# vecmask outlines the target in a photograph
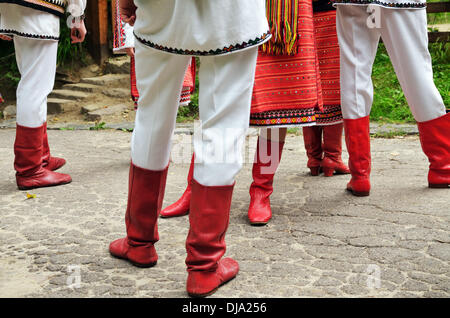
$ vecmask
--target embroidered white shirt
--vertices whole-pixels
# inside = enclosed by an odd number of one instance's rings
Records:
[[[0,3],[0,33],[3,34],[18,36],[44,40],[51,40],[55,41],[59,40],[60,30],[60,23],[59,19],[56,15],[24,6],[8,3]],[[78,16],[84,13],[86,5],[86,0],[69,0],[69,4],[67,8],[68,13]]]
[[[229,53],[260,44],[268,40],[270,36],[265,9],[265,0],[162,0],[135,0],[137,11],[137,18],[134,28],[134,32],[138,40],[147,45],[171,53],[193,55],[216,55]]]

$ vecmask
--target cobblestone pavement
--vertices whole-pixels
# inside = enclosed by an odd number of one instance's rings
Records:
[[[251,166],[248,159],[253,157],[256,140],[254,135],[249,137],[249,148],[246,152],[247,163],[238,177],[233,199],[230,225],[227,236],[227,254],[239,261],[241,268],[238,277],[220,289],[214,297],[450,297],[450,192],[446,189],[428,189],[426,185],[427,161],[421,150],[417,136],[409,136],[399,139],[372,139],[373,169],[372,178],[373,190],[369,197],[355,198],[344,191],[348,176],[312,177],[308,175],[302,137],[289,135],[281,164],[275,178],[275,189],[272,196],[273,220],[265,227],[253,227],[248,224],[246,216],[249,200],[248,188],[251,181]],[[35,198],[27,199],[26,192],[17,190],[13,170],[14,129],[1,129],[0,134],[0,297],[185,297],[185,240],[188,229],[188,217],[159,220],[160,240],[156,246],[160,258],[156,267],[148,269],[137,268],[124,261],[113,258],[108,253],[108,242],[125,235],[124,216],[126,206],[130,133],[116,130],[92,131],[48,131],[53,155],[65,157],[69,162],[61,171],[72,174],[73,184],[29,191]],[[164,206],[176,200],[184,189],[189,163],[175,163],[170,166]],[[187,135],[176,135],[175,147],[189,144]]]

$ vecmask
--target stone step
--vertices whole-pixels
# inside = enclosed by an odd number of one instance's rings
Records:
[[[102,86],[121,87],[128,87],[130,84],[130,78],[129,74],[108,74],[106,75],[89,78],[83,78],[80,82],[84,83]]]
[[[75,84],[68,84],[63,86],[62,88],[65,89],[83,92],[93,93],[94,92],[100,91],[102,88],[101,86],[92,84],[82,83],[77,83]]]
[[[88,97],[89,95],[88,93],[74,90],[66,89],[57,89],[52,91],[52,93],[48,96],[51,98],[55,98],[71,100],[78,101]]]
[[[90,112],[93,112],[100,109],[105,108],[105,106],[102,102],[101,104],[93,104],[83,105],[81,108],[81,112],[82,114],[86,114]]]
[[[104,115],[105,116],[119,114],[124,111],[128,109],[127,105],[123,104],[119,104],[117,105],[112,106],[108,107],[105,107],[86,113],[86,120],[91,121],[101,121]]]
[[[6,106],[3,111],[3,119],[7,120],[8,119],[15,118],[16,116],[16,106],[14,105],[8,105],[10,106]]]
[[[106,89],[102,90],[102,93],[106,96],[114,98],[119,98],[130,97],[131,91],[130,93],[130,88],[109,88],[111,89]]]
[[[119,74],[129,74],[130,72],[130,59],[129,57],[125,55],[126,56],[122,56],[111,58],[105,62],[105,71],[106,73]]]
[[[58,114],[64,112],[64,111],[68,104],[74,103],[73,102],[73,100],[62,99],[58,98],[49,98],[47,101],[47,110],[48,114]]]

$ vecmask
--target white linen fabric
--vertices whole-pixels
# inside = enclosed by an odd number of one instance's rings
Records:
[[[53,89],[55,78],[58,42],[54,41],[45,41],[15,36],[14,41],[16,60],[21,76],[17,89],[17,109],[16,120],[19,125],[33,128],[42,126],[46,120],[47,114],[47,97]]]
[[[194,138],[194,151],[196,155],[194,178],[203,185],[208,186],[231,185],[242,166],[242,157],[239,145],[242,145],[249,122],[251,100],[258,49],[255,47],[244,51],[222,56],[200,57],[199,80],[200,84],[199,99],[199,109],[201,124],[201,138]],[[183,79],[191,57],[183,55],[168,54],[148,47],[136,41],[136,68],[137,84],[140,95],[131,145],[131,156],[134,165],[151,170],[163,170],[169,163],[172,136],[175,125],[179,99],[179,93],[183,84]],[[226,154],[226,159],[218,158],[216,154]]]
[[[134,32],[138,40],[151,47],[170,53],[192,55],[211,55],[226,54],[262,44],[270,38],[268,24],[265,13],[265,0],[229,0],[225,1],[219,0],[136,0],[137,14]]]
[[[11,3],[0,3],[0,34],[3,34],[30,38],[44,40],[51,40],[55,41],[59,40],[60,32],[60,21],[58,17],[51,13],[42,11],[22,5]],[[86,0],[69,0],[67,8],[68,12],[73,16],[79,16],[83,14],[86,6]]]
[[[364,6],[337,6],[337,27],[340,49],[341,75],[341,105],[344,119],[356,119],[370,115],[373,99],[372,68],[381,36],[412,113],[417,122],[422,122],[438,118],[446,113],[445,106],[442,98],[434,83],[431,58],[428,48],[428,36],[426,10],[414,10],[410,9],[396,10],[381,8],[379,28],[368,26],[367,21],[369,14]]]
[[[15,4],[4,3],[0,3],[0,33],[10,35],[37,39],[58,41],[60,33],[60,20],[56,15],[23,6],[19,6]]]

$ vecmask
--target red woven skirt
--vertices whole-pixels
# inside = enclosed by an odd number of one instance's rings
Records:
[[[338,39],[336,29],[336,10],[314,13],[314,23],[316,42],[317,52],[319,63],[320,76],[323,104],[323,110],[316,112],[316,121],[318,125],[330,125],[342,122],[343,120],[340,103],[340,57]]]
[[[250,121],[251,126],[267,127],[286,126],[303,126],[314,125],[316,121],[316,111],[322,109],[319,75],[315,45],[312,1],[300,0],[298,14],[298,54],[289,56],[274,56],[265,54],[260,51],[258,56],[252,102]]]
[[[180,94],[180,106],[188,106],[191,100],[191,95],[195,89],[196,65],[195,57],[192,60],[185,74],[182,90]],[[135,61],[134,57],[131,57],[130,66],[131,93],[131,97],[135,104],[135,108],[136,110],[138,105],[139,93],[136,84]]]
[[[301,1],[299,3],[298,29],[299,45],[298,54],[291,56],[270,56],[260,52],[258,56],[250,120],[250,125],[260,127],[279,127],[321,125],[329,125],[342,122],[342,116],[340,104],[339,65],[339,48],[336,30],[336,14],[335,10],[323,12],[313,14],[312,1]]]

